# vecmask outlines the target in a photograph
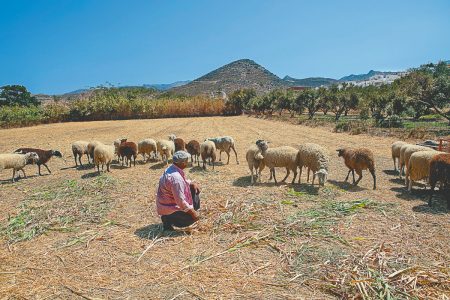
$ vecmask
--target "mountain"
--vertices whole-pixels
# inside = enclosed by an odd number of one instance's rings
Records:
[[[283,80],[252,60],[248,59],[242,59],[230,63],[210,72],[203,76],[194,80],[188,84],[170,89],[170,91],[176,94],[192,95],[216,93],[222,91],[228,94],[238,89],[245,88],[253,88],[259,95],[276,88],[286,86],[286,84]]]
[[[312,77],[300,79],[293,78],[289,76],[285,76],[282,81],[285,81],[287,85],[294,86],[315,87],[326,86],[331,85],[338,82],[338,80],[330,78],[318,77]]]
[[[157,89],[155,90],[165,91],[175,87],[177,87],[185,85],[191,82],[192,81],[186,80],[188,81],[178,81],[173,83],[167,84],[144,84],[143,87],[152,88]]]
[[[339,81],[346,81],[344,82],[351,81],[359,81],[368,80],[372,77],[378,75],[383,75],[381,76],[390,75],[396,75],[400,72],[386,72],[370,70],[367,74],[361,74],[355,75],[353,74],[340,78]]]

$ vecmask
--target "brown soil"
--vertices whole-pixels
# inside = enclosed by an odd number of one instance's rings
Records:
[[[436,198],[433,210],[426,205],[427,195],[418,188],[411,196],[392,172],[393,166],[390,151],[391,138],[333,133],[327,130],[240,116],[170,119],[91,122],[54,124],[1,131],[0,153],[7,153],[24,146],[57,149],[65,154],[67,162],[54,158],[49,162],[52,175],[36,176],[37,167],[27,166],[26,171],[29,177],[14,184],[10,183],[11,169],[0,172],[0,226],[4,227],[22,208],[22,203],[47,186],[61,185],[66,180],[75,180],[82,184],[96,179],[94,168],[72,168],[71,143],[76,140],[98,140],[108,143],[125,135],[131,142],[146,138],[166,138],[171,132],[187,140],[224,135],[235,137],[240,164],[231,156],[229,165],[218,165],[215,170],[202,171],[198,168],[186,169],[188,175],[202,185],[202,219],[191,231],[170,235],[160,230],[160,219],[155,211],[155,195],[158,179],[165,167],[161,162],[141,163],[141,156],[135,168],[113,167],[110,176],[118,180],[103,196],[111,205],[105,216],[96,221],[80,219],[66,225],[64,230],[52,229],[29,240],[11,243],[7,236],[0,237],[0,298],[66,299],[70,298],[163,299],[317,299],[361,297],[365,287],[340,275],[347,269],[357,280],[362,273],[362,262],[376,254],[368,266],[378,265],[380,273],[412,268],[388,278],[388,272],[382,276],[392,286],[398,286],[409,295],[443,299],[449,296],[450,218],[443,201]],[[268,169],[263,170],[263,184],[250,186],[248,169],[245,159],[245,151],[256,139],[268,139],[272,146],[286,145],[295,146],[305,142],[318,143],[329,150],[331,159],[330,174],[324,191],[331,192],[330,196],[309,187],[304,173],[301,185],[276,185],[268,182]],[[291,216],[320,207],[327,196],[328,203],[368,199],[383,209],[362,209],[356,213],[337,218],[329,230],[334,235],[325,235],[315,227],[295,227]],[[342,146],[367,147],[373,150],[376,160],[378,190],[372,190],[372,177],[366,172],[357,188],[343,182],[347,172],[342,160],[336,156],[335,149]],[[285,173],[281,168],[277,174],[279,181]],[[291,187],[302,193],[288,193]],[[388,268],[382,265],[383,261],[390,264]],[[410,277],[417,282],[405,282]],[[314,223],[317,217],[307,220]]]

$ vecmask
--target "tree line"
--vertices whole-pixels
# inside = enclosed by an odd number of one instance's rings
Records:
[[[406,75],[396,80],[391,84],[361,87],[346,83],[336,84],[329,87],[309,88],[298,91],[287,89],[278,89],[259,96],[251,89],[241,89],[232,93],[227,104],[229,112],[239,114],[245,111],[258,114],[268,114],[288,112],[293,116],[301,114],[306,114],[310,120],[319,112],[325,115],[332,114],[337,122],[343,116],[347,116],[350,111],[358,112],[361,119],[373,118],[378,126],[386,121],[406,116],[417,120],[421,117],[432,113],[436,114],[450,122],[450,67],[444,61],[436,64],[427,64],[415,69],[411,69]]]

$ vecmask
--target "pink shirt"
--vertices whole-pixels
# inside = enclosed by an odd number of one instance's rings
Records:
[[[178,211],[187,211],[193,208],[193,202],[190,187],[190,181],[186,179],[183,170],[173,164],[166,169],[160,179],[156,197],[157,214],[161,215],[168,215]]]

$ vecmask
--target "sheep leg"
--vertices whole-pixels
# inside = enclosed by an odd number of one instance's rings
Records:
[[[236,150],[235,149],[234,145],[230,147],[234,152],[235,154],[236,159],[236,163],[239,164],[239,163]]]
[[[136,160],[137,156],[133,156],[134,164],[135,167],[136,165]]]
[[[220,150],[219,155],[219,161],[221,161],[221,156],[222,150]]]
[[[254,182],[253,178],[254,179],[253,177],[254,175],[253,171],[253,167],[249,170],[251,170],[251,184],[255,183]]]
[[[402,179],[402,175],[404,174],[404,164],[400,164],[399,169],[399,178]]]
[[[312,185],[314,185],[316,175],[314,171],[313,173],[312,181]],[[309,173],[309,172],[308,171],[308,173]]]
[[[228,157],[227,164],[228,166],[229,163],[230,155],[228,150],[226,153]]]
[[[307,177],[307,182],[309,182],[310,173],[310,169],[308,166]]]
[[[393,155],[392,159],[393,158],[394,167],[394,171],[397,171],[397,168],[396,159]]]
[[[362,177],[362,172],[361,170],[357,170],[357,173],[359,177],[358,178],[356,181],[355,183],[354,181],[354,185],[357,186],[359,182],[362,178],[363,176]],[[353,170],[353,174],[354,176],[354,172]]]
[[[290,172],[289,168],[286,168],[287,175],[286,173],[286,175],[281,182],[285,182],[287,178],[290,174]]]
[[[107,163],[107,172],[111,172],[110,169],[110,163]]]
[[[273,177],[275,184],[278,184],[276,179],[275,172],[275,168],[272,168]]]
[[[42,176],[41,172],[40,168],[41,170],[40,166],[42,165],[38,164],[38,175],[41,176]]]
[[[374,183],[373,186],[373,190],[377,189],[376,188],[376,177],[375,170],[370,170],[370,172],[373,178]]]
[[[355,178],[354,173],[355,175],[355,171],[353,168],[352,172],[353,178],[353,184],[355,184]],[[362,174],[361,175],[362,177]]]
[[[353,170],[351,169],[349,169],[348,173],[345,179],[346,183],[347,182],[351,171]]]
[[[28,178],[27,177],[25,173],[24,169],[21,169],[22,172],[24,176],[24,178]]]
[[[408,192],[411,192],[412,188],[412,185],[413,181],[411,180],[409,180],[408,185]]]
[[[12,182],[16,181],[15,180],[15,174],[16,170],[14,169],[13,168]]]
[[[302,183],[301,182],[302,168],[302,166],[300,166],[299,169],[299,173],[298,184]]]
[[[74,158],[76,165],[76,167],[78,167],[77,156],[78,155],[74,154]]]
[[[295,178],[296,179],[298,173],[297,172],[297,168],[293,171],[294,173],[294,177],[291,183],[292,184],[296,183],[295,182]]]
[[[48,171],[50,175],[51,173],[51,172],[47,165],[45,164],[43,164],[46,168]]]

